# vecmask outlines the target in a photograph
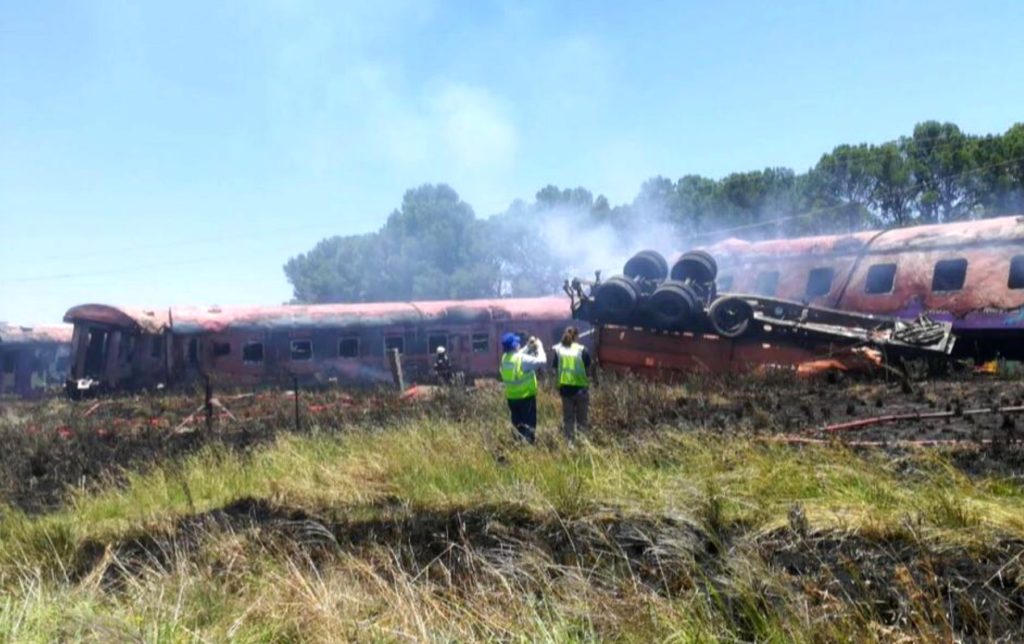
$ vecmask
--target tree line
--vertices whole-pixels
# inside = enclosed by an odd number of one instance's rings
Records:
[[[527,296],[556,292],[572,266],[565,253],[542,232],[542,225],[556,214],[582,230],[605,227],[615,231],[615,240],[626,250],[652,226],[666,227],[680,244],[706,244],[728,236],[752,239],[842,232],[973,219],[1010,214],[1024,214],[1024,122],[999,135],[969,135],[954,124],[929,121],[916,125],[911,135],[884,144],[843,144],[824,154],[815,166],[801,174],[783,166],[730,174],[720,179],[687,174],[676,181],[660,176],[646,180],[631,203],[612,206],[607,198],[583,188],[542,187],[530,203],[517,200],[503,212],[483,219],[447,185],[425,185],[406,191],[401,204],[376,233],[325,238],[309,251],[289,259],[283,268],[298,302],[349,302]]]

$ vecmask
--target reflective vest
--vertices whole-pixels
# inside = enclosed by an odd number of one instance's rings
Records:
[[[535,372],[524,372],[522,365],[522,355],[518,353],[505,353],[502,357],[500,368],[501,377],[505,386],[506,396],[508,400],[520,400],[535,397],[537,393],[537,380]]]
[[[559,344],[555,345],[554,349],[558,356],[558,382],[559,386],[587,387],[589,383],[584,362],[582,358],[584,347],[578,343],[574,343],[569,347]]]

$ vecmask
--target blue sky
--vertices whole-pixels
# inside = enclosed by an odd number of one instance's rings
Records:
[[[542,185],[584,186],[616,203],[630,201],[645,178],[695,173],[713,176],[779,164],[803,171],[837,143],[890,141],[926,119],[951,120],[972,133],[1001,132],[1024,117],[1024,2],[569,2],[232,2],[61,2],[0,0],[0,319],[18,323],[57,322],[69,306],[88,301],[146,305],[280,303],[291,295],[280,266],[325,236],[373,231],[399,203],[405,189],[427,182],[448,182],[483,216],[499,211],[515,198],[529,199]]]

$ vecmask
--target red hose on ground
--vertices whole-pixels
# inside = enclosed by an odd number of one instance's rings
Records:
[[[819,430],[807,430],[808,432],[822,431],[831,433],[859,429],[877,425],[903,421],[926,420],[932,420],[964,416],[973,416],[989,414],[1011,414],[1024,412],[1024,406],[1006,406],[1008,407],[971,409],[958,411],[897,414],[865,418],[847,422],[829,425]]]

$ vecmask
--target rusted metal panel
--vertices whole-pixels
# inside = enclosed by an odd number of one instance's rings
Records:
[[[85,304],[71,308],[65,313],[64,321],[70,323],[85,322],[96,324],[132,329],[138,332],[155,333],[160,333],[169,326],[168,311],[127,307],[117,307],[100,304]]]
[[[719,276],[732,278],[731,293],[756,293],[759,274],[774,271],[780,275],[774,296],[847,310],[913,318],[923,313],[938,320],[951,321],[957,333],[1024,330],[1024,289],[1009,287],[1011,261],[1024,255],[1024,217],[1013,216],[973,222],[963,222],[838,236],[756,242],[729,240],[706,248],[719,260]],[[967,264],[963,287],[955,290],[932,290],[936,262],[962,258]],[[867,284],[871,266],[893,263],[896,267],[892,290],[882,293],[870,293]],[[833,268],[834,277],[828,293],[819,297],[808,297],[807,290],[810,271],[820,268]]]
[[[171,310],[171,325],[175,333],[184,335],[237,330],[306,329],[434,323],[461,323],[484,322],[501,319],[566,318],[571,314],[563,297],[539,298],[346,304],[308,305],[291,305],[268,307],[176,307]]]
[[[474,377],[496,374],[500,335],[508,330],[537,336],[549,343],[572,321],[569,302],[560,297],[516,299],[262,307],[175,307],[163,317],[154,312],[93,304],[72,308],[65,317],[75,322],[74,367],[70,384],[80,389],[100,388],[117,389],[184,383],[210,375],[219,385],[240,386],[288,382],[297,377],[302,384],[335,382],[367,385],[387,382],[390,378],[385,350],[389,338],[400,339],[404,367],[412,381],[422,381],[430,375],[433,356],[430,337],[441,336],[455,367]],[[161,359],[150,360],[150,353],[135,351],[133,347],[151,347],[158,337],[166,343]],[[353,345],[342,351],[342,339],[354,343],[357,353],[349,355]],[[291,345],[304,342],[297,353]]]
[[[715,335],[684,333],[659,333],[646,330],[603,325],[598,331],[597,356],[602,367],[615,371],[639,373],[666,378],[675,372],[694,373],[740,373],[767,366],[795,367],[801,363],[819,359],[830,351],[827,346],[800,346],[790,343],[772,343],[751,337],[735,339],[722,338]]]

